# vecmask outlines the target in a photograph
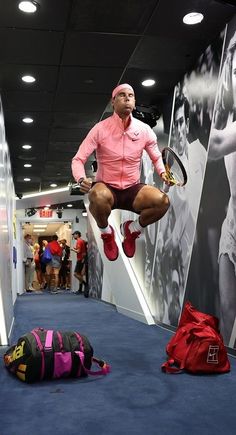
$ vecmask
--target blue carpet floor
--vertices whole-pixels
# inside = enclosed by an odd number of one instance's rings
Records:
[[[12,340],[14,344],[19,336],[37,326],[65,330],[76,330],[88,336],[94,348],[95,355],[108,361],[112,367],[112,372],[106,377],[49,381],[28,385],[10,376],[4,366],[1,358],[0,375],[0,435],[165,435],[214,435],[218,434],[231,435],[236,434],[236,360],[231,358],[232,371],[225,375],[196,376],[185,373],[178,375],[168,375],[161,372],[160,367],[165,358],[165,347],[172,333],[156,326],[148,326],[117,313],[113,306],[72,294],[45,295],[34,295],[28,294],[18,297],[15,308],[15,325]],[[5,350],[4,347],[0,347],[1,357]]]

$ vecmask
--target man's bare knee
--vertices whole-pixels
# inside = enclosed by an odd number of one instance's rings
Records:
[[[162,206],[164,211],[165,209],[165,213],[166,213],[170,206],[170,201],[168,195],[167,196],[164,192],[163,194],[162,199]]]
[[[110,204],[112,199],[112,195],[110,191],[105,186],[104,188],[94,189],[90,192],[89,197],[90,204],[102,204],[107,205],[105,204]]]
[[[158,203],[155,208],[156,209],[156,213],[159,219],[165,215],[168,210],[170,206],[170,201],[168,196],[164,193],[162,193],[162,195],[158,202]]]

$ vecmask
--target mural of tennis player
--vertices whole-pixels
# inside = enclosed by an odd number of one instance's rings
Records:
[[[227,208],[226,216],[222,224],[219,245],[218,259],[219,265],[219,285],[220,313],[221,331],[226,344],[230,347],[235,347],[236,333],[236,229],[236,178],[235,174],[236,162],[236,31],[232,32],[229,26],[227,36],[228,42],[225,48],[216,102],[214,117],[214,127],[211,132],[208,158],[213,161],[223,158],[224,160],[230,195]],[[235,22],[231,28],[235,29]],[[220,201],[220,196],[217,200]]]
[[[182,187],[171,187],[169,193],[170,202],[171,206],[168,212],[159,223],[157,239],[157,257],[159,261],[155,262],[154,280],[158,283],[158,276],[164,281],[165,289],[165,294],[167,298],[164,305],[168,311],[168,316],[162,309],[162,314],[163,318],[156,319],[162,321],[168,317],[168,323],[177,326],[184,295],[185,282],[193,244],[194,232],[198,211],[203,177],[206,161],[206,151],[198,139],[190,143],[188,139],[190,118],[190,108],[188,99],[183,93],[179,92],[180,86],[177,90],[174,105],[173,126],[170,145],[180,158],[188,174],[188,180],[186,186]]]

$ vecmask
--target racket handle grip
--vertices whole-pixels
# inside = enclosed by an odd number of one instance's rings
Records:
[[[170,188],[171,187],[167,184],[165,182],[162,189],[164,193],[168,193]]]

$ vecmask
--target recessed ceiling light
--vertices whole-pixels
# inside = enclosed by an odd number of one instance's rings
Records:
[[[52,183],[51,185],[50,183],[50,187],[57,187],[57,184],[56,183]]]
[[[187,14],[183,17],[183,22],[188,25],[192,25],[200,23],[203,20],[204,16],[202,13],[196,12],[192,12]]]
[[[32,167],[32,164],[24,164],[25,169],[26,168],[28,168]]]
[[[71,204],[67,204],[68,209],[69,208],[73,207],[73,205]]]
[[[34,122],[34,120],[32,118],[28,117],[24,118],[21,120],[25,123],[29,124]]]
[[[24,178],[24,181],[28,182],[31,181],[31,178]]]
[[[47,226],[47,224],[34,224],[34,228],[46,228]]]
[[[22,148],[27,150],[32,148],[32,146],[27,144],[26,144],[22,146]]]
[[[24,81],[26,83],[31,83],[35,82],[36,79],[32,76],[28,75],[23,76],[21,77],[22,81]]]
[[[147,79],[143,81],[142,84],[143,86],[148,87],[152,86],[156,83],[154,79]]]
[[[51,205],[52,204],[46,204],[45,207],[49,208]]]
[[[34,1],[26,0],[28,1],[22,1],[18,4],[18,8],[23,12],[28,13],[34,13],[36,12],[39,5]]]
[[[45,232],[45,229],[43,228],[36,228],[38,229],[33,229],[33,231],[34,233]]]

